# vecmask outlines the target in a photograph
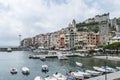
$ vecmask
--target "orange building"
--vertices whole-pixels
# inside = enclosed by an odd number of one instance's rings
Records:
[[[100,47],[100,37],[98,33],[91,32],[87,34],[87,42],[86,49],[93,49],[98,47],[99,45]]]

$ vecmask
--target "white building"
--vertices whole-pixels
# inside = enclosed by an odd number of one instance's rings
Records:
[[[116,37],[115,35],[112,39],[109,40],[110,45],[111,44],[115,42],[120,42],[120,33],[116,33]]]

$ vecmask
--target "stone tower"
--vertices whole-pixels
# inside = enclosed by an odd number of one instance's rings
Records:
[[[109,39],[109,26],[107,21],[102,21],[104,22],[100,22],[99,27],[100,39],[100,44],[102,45],[106,45]]]
[[[99,28],[100,40],[100,44],[101,46],[106,45],[109,39],[109,19],[110,21],[109,17],[109,13],[107,14],[99,15],[99,19],[98,24],[99,22]]]

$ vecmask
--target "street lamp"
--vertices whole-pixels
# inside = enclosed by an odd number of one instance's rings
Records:
[[[105,80],[107,80],[107,74],[106,69],[107,71],[106,67],[107,69],[107,61],[108,59],[107,52],[105,53],[106,55],[105,66]]]
[[[107,62],[108,58],[107,51],[105,51],[105,50],[104,48],[104,52],[106,52],[105,54],[106,54],[105,66],[105,80],[107,80],[107,74],[106,69],[107,71],[106,67],[107,69]],[[106,45],[109,45],[109,41],[108,44]]]

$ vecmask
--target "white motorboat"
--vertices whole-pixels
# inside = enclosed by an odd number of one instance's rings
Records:
[[[43,71],[48,72],[48,66],[46,65],[42,65],[42,71],[45,72]]]
[[[11,48],[7,48],[7,51],[10,52],[13,50]]]
[[[41,62],[42,61],[45,61],[47,59],[45,58],[47,57],[44,56],[40,57]]]
[[[57,56],[59,60],[67,60],[69,58],[67,57],[66,56],[59,52],[57,52]]]
[[[22,67],[22,73],[27,75],[28,74],[30,73],[29,68],[26,67]]]
[[[31,54],[29,54],[28,57],[31,58],[34,56]]]
[[[104,72],[102,73],[109,72],[108,70],[95,66],[92,68],[97,71]]]
[[[84,76],[83,75],[76,72],[71,72],[71,76],[72,76],[77,79],[81,79],[79,80],[83,79],[82,80],[84,79]]]
[[[117,70],[113,68],[106,66],[107,67],[104,66],[100,67],[106,70],[108,70],[108,72],[116,72]]]
[[[75,62],[77,66],[82,67],[83,65],[83,64],[79,62]]]
[[[119,70],[120,70],[120,67],[117,66],[116,69]]]
[[[49,76],[43,79],[47,80],[58,80],[56,78],[52,76]]]
[[[77,72],[78,74],[82,74],[85,78],[90,78],[91,76],[91,74],[86,72],[78,71]]]
[[[16,68],[11,68],[10,73],[13,74],[17,74],[17,72],[18,72]]]
[[[95,71],[91,70],[86,70],[85,72],[89,73],[93,76],[103,75],[102,74],[102,72]]]
[[[41,49],[39,48],[32,51],[35,53],[48,53],[48,50],[43,49],[45,48]]]
[[[63,74],[55,72],[57,73],[53,74],[54,77],[58,80],[66,80],[67,78],[68,77],[63,75]]]
[[[40,50],[40,53],[48,53],[48,50]]]
[[[40,76],[36,76],[34,80],[42,80],[44,79]]]

